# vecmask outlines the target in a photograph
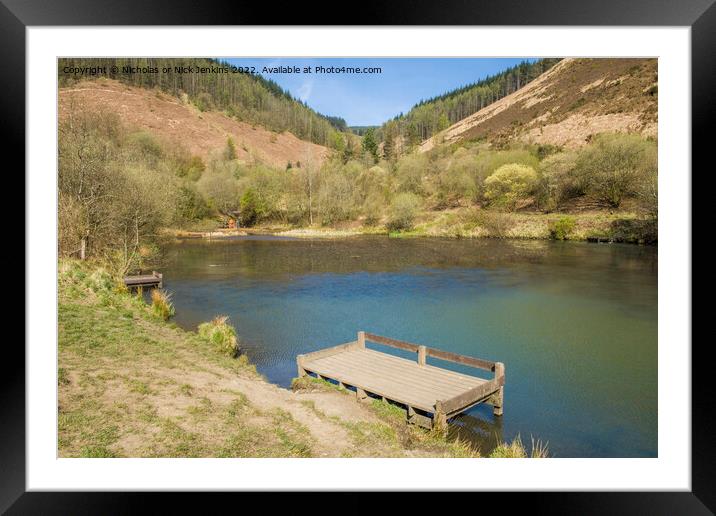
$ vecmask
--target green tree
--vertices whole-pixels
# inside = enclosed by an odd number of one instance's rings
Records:
[[[369,153],[373,158],[374,162],[378,162],[378,144],[376,140],[374,128],[369,128],[366,132],[362,140],[362,146],[363,150]]]
[[[336,131],[333,136],[332,143],[332,147],[340,153],[344,152],[346,145],[345,139],[342,133]]]
[[[395,121],[390,121],[385,124],[383,131],[384,138],[383,139],[383,155],[386,160],[390,161],[394,161],[397,156],[395,144],[395,140],[398,136],[397,129],[397,125]]]
[[[232,137],[228,137],[226,145],[224,152],[224,159],[231,161],[237,159],[237,153],[236,146],[234,142]]]
[[[438,132],[443,130],[449,127],[450,126],[450,122],[448,117],[447,114],[443,113],[439,117],[437,129]]]
[[[243,226],[252,226],[258,222],[265,214],[265,206],[263,202],[254,190],[250,188],[244,192],[241,198],[240,205],[240,221]]]

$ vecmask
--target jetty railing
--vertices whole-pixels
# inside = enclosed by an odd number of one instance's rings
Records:
[[[407,405],[408,420],[426,426],[445,425],[448,419],[480,403],[487,402],[493,406],[493,413],[498,416],[503,414],[505,374],[504,363],[476,358],[367,332],[358,331],[357,340],[297,356],[299,377],[311,372],[320,377],[331,378],[342,384],[355,386],[358,400],[367,399],[366,391]],[[426,364],[429,357],[492,372],[495,376],[488,380],[458,373]],[[366,350],[366,341],[416,353],[416,365],[410,366],[410,361],[375,351]],[[434,413],[433,420],[415,412],[415,408]],[[365,387],[372,384],[373,388]]]

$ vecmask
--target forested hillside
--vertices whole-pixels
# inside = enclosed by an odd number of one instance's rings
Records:
[[[557,63],[560,59],[547,58],[538,60],[532,63],[525,61],[500,73],[420,102],[407,113],[383,124],[381,135],[386,147],[386,152],[390,153],[394,146],[394,142],[396,138],[406,142],[408,146],[417,144],[449,126],[523,87]]]
[[[226,64],[214,59],[192,58],[62,58],[58,64],[58,79],[60,88],[69,86],[82,79],[103,77],[117,80],[125,84],[145,88],[157,88],[174,96],[186,95],[201,111],[220,110],[240,121],[260,125],[277,132],[289,131],[298,137],[322,145],[333,145],[336,140],[337,127],[343,129],[346,123],[337,117],[327,117],[315,112],[302,102],[294,98],[274,82],[258,75],[231,71]],[[90,77],[75,71],[91,68],[96,72]]]

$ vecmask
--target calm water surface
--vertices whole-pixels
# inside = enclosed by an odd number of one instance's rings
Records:
[[[302,240],[267,238],[243,238],[221,241],[187,241],[167,247],[163,270],[166,288],[174,294],[177,324],[190,329],[218,314],[228,315],[238,331],[247,354],[269,380],[285,387],[296,374],[295,355],[353,340],[358,329],[506,363],[505,416],[495,419],[489,406],[479,406],[454,420],[453,431],[479,444],[488,453],[497,439],[510,440],[519,433],[528,443],[531,436],[549,441],[550,454],[559,457],[649,457],[657,455],[657,249],[652,247],[575,243],[481,240],[358,238],[338,240]],[[453,364],[431,361],[436,365],[474,373]]]

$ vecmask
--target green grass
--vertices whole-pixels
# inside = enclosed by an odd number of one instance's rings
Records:
[[[301,427],[286,417],[268,416],[268,421],[250,419],[257,414],[242,393],[232,390],[228,413],[240,416],[238,422],[203,394],[208,389],[186,380],[184,376],[222,371],[229,375],[237,374],[258,379],[255,368],[244,354],[237,360],[218,352],[215,346],[197,335],[168,324],[156,316],[142,298],[119,287],[111,274],[99,265],[68,260],[59,265],[58,342],[59,355],[58,382],[60,390],[58,413],[58,445],[60,456],[71,457],[173,456],[184,457],[216,456],[218,448],[229,456],[304,456],[310,452],[310,443],[302,437]],[[171,409],[175,413],[166,416],[167,409],[178,398],[188,399]],[[174,374],[175,378],[158,376],[156,371]],[[126,442],[132,443],[131,455],[126,448]],[[284,423],[287,427],[276,430],[275,425]],[[240,448],[241,455],[231,455]],[[249,440],[240,446],[242,438]]]
[[[374,399],[366,406],[372,413],[365,421],[347,420],[323,413],[312,399],[286,400],[287,405],[266,407],[254,405],[235,383],[237,377],[253,382],[263,382],[246,355],[233,358],[222,352],[212,340],[180,329],[156,316],[143,299],[119,287],[111,275],[95,264],[64,261],[60,263],[58,316],[59,354],[58,377],[58,453],[63,457],[308,457],[338,449],[342,456],[394,456],[479,457],[479,451],[440,432],[428,431],[407,423],[404,407]],[[346,435],[347,442],[335,443],[317,442],[309,429],[294,418],[296,406],[302,411],[308,409],[327,425],[333,425]],[[328,381],[306,376],[292,382],[292,390],[307,397],[353,393]],[[266,387],[271,399],[275,399],[275,387]],[[288,403],[297,403],[291,413]],[[356,402],[345,395],[347,403]]]
[[[348,392],[345,388],[326,380],[307,375],[299,378],[293,378],[291,384],[291,389],[294,391],[329,391]]]

